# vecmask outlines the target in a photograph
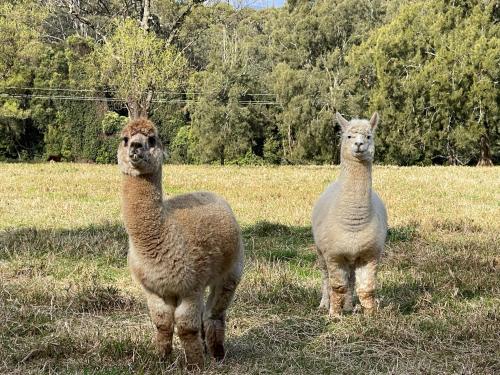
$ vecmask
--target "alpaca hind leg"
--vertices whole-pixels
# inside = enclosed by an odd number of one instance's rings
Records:
[[[206,306],[203,325],[204,327],[205,340],[209,354],[217,360],[224,360],[225,352],[224,346],[225,330],[225,325],[226,311],[232,301],[235,291],[240,279],[239,275],[231,275],[226,277],[220,282],[212,286]]]
[[[318,255],[318,263],[322,272],[322,277],[321,296],[321,300],[318,309],[324,309],[328,311],[330,303],[330,285],[328,275],[328,270],[323,256],[321,252],[316,248]]]
[[[164,359],[168,357],[172,350],[172,339],[174,327],[174,321],[175,301],[172,299],[163,299],[156,295],[148,292],[147,297],[147,302],[150,315],[153,322],[157,330],[154,342],[155,347],[160,357]]]
[[[203,349],[203,343],[201,337],[201,325],[202,295],[195,295],[189,297],[183,298],[180,302],[175,311],[175,321],[178,335],[185,352],[188,370],[203,369],[204,364]]]
[[[327,263],[330,286],[330,301],[329,316],[335,316],[340,315],[343,309],[348,292],[349,274],[349,268],[347,264],[336,261],[331,261]]]
[[[376,283],[377,259],[371,259],[357,264],[355,273],[356,275],[356,291],[364,312],[366,314],[372,314],[376,309],[375,295]]]

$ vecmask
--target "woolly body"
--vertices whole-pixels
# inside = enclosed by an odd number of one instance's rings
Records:
[[[124,182],[124,195],[128,197],[123,201],[125,222],[130,238],[128,260],[135,279],[147,290],[160,296],[178,297],[188,295],[206,287],[210,281],[230,272],[239,254],[233,250],[240,246],[240,232],[229,205],[221,198],[210,192],[200,192],[177,196],[163,202],[156,215],[163,218],[159,227],[151,231],[149,222],[153,208],[145,208],[143,204],[127,204],[135,201],[134,196],[138,189],[135,185],[129,193],[131,182]]]

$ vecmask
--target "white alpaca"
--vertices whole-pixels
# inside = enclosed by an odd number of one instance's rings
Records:
[[[382,253],[387,233],[387,214],[384,204],[372,188],[372,163],[374,155],[374,132],[378,122],[378,114],[374,113],[370,120],[353,119],[349,122],[337,112],[336,117],[342,129],[341,160],[341,170],[339,178],[326,189],[315,204],[312,217],[312,230],[318,253],[319,262],[323,272],[321,308],[329,309],[330,316],[339,315],[343,309],[348,310],[352,309],[352,291],[354,282],[361,305],[366,313],[372,313],[376,307],[374,296],[376,285],[376,274],[377,264]]]
[[[133,276],[142,286],[146,295],[150,314],[157,331],[155,344],[162,357],[169,355],[172,349],[172,338],[175,323],[180,340],[185,350],[188,367],[203,367],[202,317],[205,342],[209,353],[218,360],[224,357],[225,314],[242,275],[243,247],[240,229],[228,204],[220,197],[208,192],[202,192],[180,195],[166,200],[162,200],[162,162],[163,152],[156,128],[149,120],[139,119],[130,122],[122,132],[122,140],[118,152],[118,163],[123,173],[122,202],[124,219],[129,238],[128,262]],[[204,292],[208,286],[211,290],[205,305]]]

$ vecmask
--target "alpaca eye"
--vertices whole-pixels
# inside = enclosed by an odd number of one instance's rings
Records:
[[[155,147],[156,143],[156,141],[155,137],[150,136],[149,138],[148,136],[148,143],[150,147]]]
[[[123,138],[124,146],[127,146],[128,144],[128,139],[129,141],[128,137],[125,137]]]
[[[369,135],[368,134],[367,139],[371,139],[371,136]]]
[[[350,135],[348,135],[347,138],[350,139],[353,137]]]

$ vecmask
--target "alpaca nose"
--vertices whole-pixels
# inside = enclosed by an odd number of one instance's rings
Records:
[[[139,142],[132,142],[130,145],[129,152],[129,156],[135,158],[139,157],[142,152],[142,148],[143,148],[142,144]]]
[[[353,144],[356,144],[354,145],[358,147],[357,148],[359,151],[360,147],[365,143],[361,141],[357,141]]]

